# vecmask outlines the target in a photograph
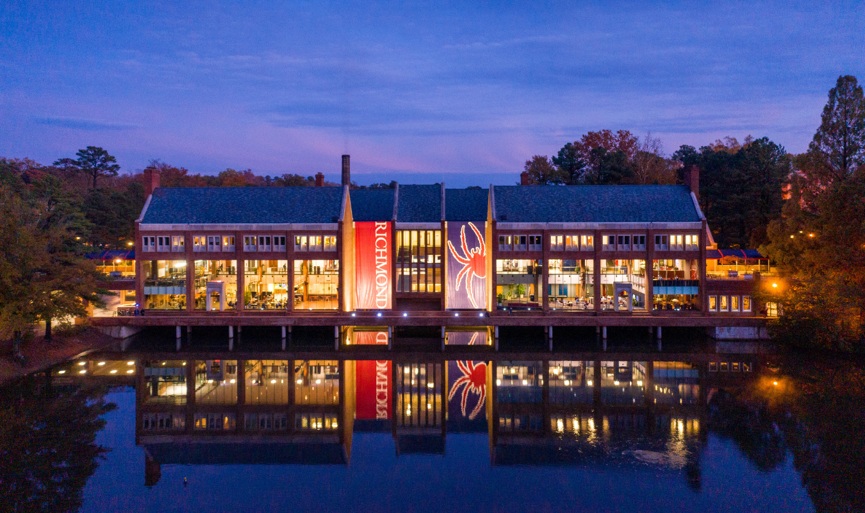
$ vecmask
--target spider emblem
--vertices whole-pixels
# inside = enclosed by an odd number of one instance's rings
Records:
[[[448,402],[459,392],[460,387],[464,387],[462,391],[461,400],[461,409],[463,416],[466,416],[466,405],[469,391],[478,394],[478,400],[475,407],[468,416],[469,420],[474,420],[477,416],[485,402],[486,390],[486,363],[480,362],[476,365],[471,361],[455,361],[462,375],[453,384],[449,392]]]
[[[466,293],[474,309],[479,308],[472,294],[471,283],[472,278],[477,277],[481,279],[486,278],[485,244],[484,240],[480,232],[474,224],[470,222],[468,224],[475,234],[479,242],[479,246],[469,249],[466,242],[465,225],[461,227],[460,233],[461,247],[463,255],[458,254],[451,241],[448,241],[448,247],[451,254],[462,267],[457,275],[455,291],[460,291],[461,281],[465,280],[465,287]]]

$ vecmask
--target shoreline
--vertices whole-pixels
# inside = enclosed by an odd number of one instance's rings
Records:
[[[106,335],[94,328],[90,327],[79,333],[67,336],[54,336],[53,340],[46,342],[42,336],[22,345],[22,352],[25,356],[27,363],[23,367],[11,358],[11,354],[3,354],[0,358],[0,385],[24,376],[47,369],[60,363],[119,342],[119,340]]]

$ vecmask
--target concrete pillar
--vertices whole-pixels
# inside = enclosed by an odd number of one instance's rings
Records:
[[[176,338],[179,339],[181,338],[181,328],[180,326],[176,326]]]
[[[282,326],[281,329],[281,347],[282,351],[286,351],[286,346],[287,330],[286,326]]]
[[[602,337],[605,341],[607,338],[607,328],[608,327],[604,326],[602,328]]]
[[[603,351],[606,351],[607,349],[607,339],[605,338],[604,337],[602,342],[603,344]]]
[[[446,328],[445,326],[441,326],[441,351],[443,352],[445,351],[446,343]]]
[[[181,339],[182,338],[178,337],[176,339],[176,351],[178,351],[179,352],[181,348]]]
[[[393,334],[392,329],[393,329],[390,325],[388,328],[388,351],[392,350],[392,342]]]
[[[234,339],[232,336],[229,340],[229,351],[233,351],[234,345]]]
[[[234,335],[234,328],[233,326],[229,326],[228,328],[229,336],[230,339],[233,339]]]
[[[339,351],[340,341],[340,335],[339,326],[335,326],[335,342],[334,340],[335,348],[334,346],[335,351]]]
[[[659,341],[662,337],[662,328],[663,327],[659,326],[657,328],[657,337]]]
[[[548,335],[549,351],[552,352],[553,350],[553,327],[549,325],[548,330]]]
[[[281,329],[281,336],[284,340],[286,338],[287,334],[287,328],[286,326],[282,326]]]

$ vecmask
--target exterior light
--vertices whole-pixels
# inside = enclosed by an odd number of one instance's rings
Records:
[[[407,317],[407,313],[404,312],[403,315],[403,317]]]
[[[130,365],[134,365],[135,362],[133,361],[129,361],[128,360],[127,365],[132,366]]]
[[[58,371],[58,374],[65,374],[66,372],[66,370],[62,370]]]
[[[80,236],[76,236],[75,239],[75,240],[79,240],[81,239]]]
[[[127,374],[131,374],[135,371],[132,370],[127,370]]]
[[[79,366],[83,366],[87,363],[85,362],[81,361],[83,362],[79,362],[78,364]]]
[[[99,366],[103,366],[107,363],[103,361],[104,362],[99,362],[98,364]]]
[[[116,369],[113,370],[112,371],[111,369],[110,374],[114,374],[118,372],[117,371]]]
[[[496,385],[499,386],[501,385],[501,379],[497,379],[496,381]]]
[[[618,380],[616,380],[615,382],[614,380],[614,385],[618,386],[620,384]]]
[[[775,381],[773,383],[774,386],[776,386],[779,384],[777,383],[779,382]]]
[[[377,312],[377,317],[381,317],[382,315],[382,314],[380,311],[378,314]]]
[[[524,385],[528,385],[528,381],[524,379],[523,381],[522,379],[522,384]]]
[[[352,312],[351,315],[351,317],[356,317],[356,313]]]
[[[320,379],[316,379],[316,384],[320,384],[321,382],[321,380]]]
[[[637,383],[638,386],[641,387],[643,386],[643,382],[640,380],[638,380]]]
[[[276,382],[275,378],[274,380],[273,378],[271,381],[271,384],[275,384]],[[235,380],[232,380],[232,384],[234,381]]]
[[[133,245],[133,241],[132,243],[131,241],[127,243],[128,246],[132,246]]]
[[[303,384],[302,383],[302,379],[299,379],[295,382],[299,385]]]
[[[431,389],[435,387],[434,383],[429,383],[428,382],[427,387]]]
[[[809,233],[809,237],[813,238],[814,236],[814,234],[813,233]]]
[[[78,373],[83,374],[87,373],[86,372],[86,370],[82,370]]]
[[[480,318],[484,317],[484,313],[482,312],[480,312],[479,315],[479,317],[482,317]]]
[[[235,384],[236,380],[235,379],[231,379],[230,382],[230,384]]]
[[[459,317],[459,313],[457,313],[459,312],[455,313],[455,317]]]
[[[773,288],[777,288],[778,287],[777,283],[773,283],[772,286]]]
[[[564,383],[565,386],[569,386],[570,385],[570,381],[569,380],[565,380]]]
[[[119,264],[123,261],[120,259],[116,259],[115,262],[117,264]]]
[[[794,235],[790,235],[790,238],[793,239],[794,237]]]

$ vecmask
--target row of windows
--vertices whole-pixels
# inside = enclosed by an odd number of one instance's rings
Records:
[[[708,368],[709,372],[745,372],[747,373],[752,372],[753,366],[752,362],[709,362]]]
[[[602,235],[602,251],[646,251],[646,235],[632,234],[625,235]],[[539,251],[543,249],[542,235],[499,235],[498,246],[498,251]],[[555,251],[594,251],[594,237],[590,235],[551,235],[550,240],[550,250]],[[655,235],[655,250],[699,250],[699,236],[695,234],[689,235]]]
[[[193,252],[235,252],[235,235],[197,235],[192,237],[193,247]],[[287,237],[283,235],[250,235],[243,237],[243,248],[245,252],[256,252],[285,251]],[[142,236],[142,252],[181,252],[185,251],[185,236]],[[295,236],[294,251],[336,251],[337,245],[337,236],[303,235],[305,236]]]
[[[709,312],[751,312],[752,309],[750,296],[745,295],[741,296],[726,296],[728,295],[717,296],[711,295],[709,298]]]

